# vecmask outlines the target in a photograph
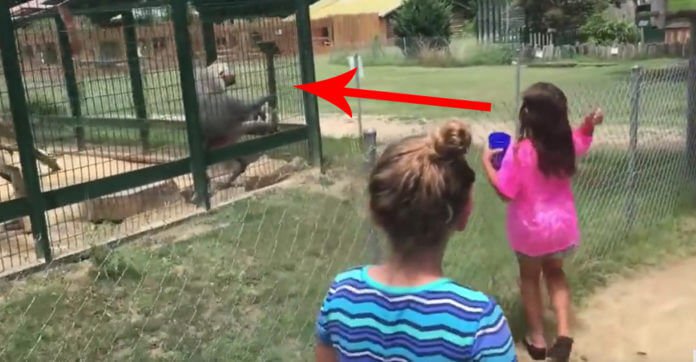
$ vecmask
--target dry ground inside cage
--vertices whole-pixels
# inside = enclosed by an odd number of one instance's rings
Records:
[[[181,192],[194,187],[190,174],[171,179],[51,210],[46,213],[54,258],[82,251],[94,245],[124,237],[173,222],[200,212],[200,208],[186,201]],[[95,146],[83,151],[61,149],[60,152],[50,152],[57,154],[56,160],[63,169],[54,173],[44,166],[40,168],[42,187],[44,191],[95,180],[176,159],[176,157],[164,158],[160,152],[146,157],[120,152],[114,147]],[[213,195],[210,203],[217,205],[239,197],[248,191],[267,186],[289,177],[293,170],[288,171],[289,162],[267,156],[263,156],[252,164],[234,187],[220,190]],[[12,229],[12,224],[4,224],[5,229],[0,235],[0,275],[6,275],[43,262],[36,256],[29,220],[25,216],[22,230]],[[14,195],[12,187],[4,178],[0,183],[0,200],[10,200]],[[209,168],[214,183],[224,172],[219,164]],[[8,163],[19,164],[18,153],[11,155]]]

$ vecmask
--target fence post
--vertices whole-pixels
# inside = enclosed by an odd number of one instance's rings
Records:
[[[265,42],[259,44],[259,47],[265,56],[266,64],[268,94],[274,96],[274,99],[269,102],[271,110],[271,120],[273,124],[278,124],[279,120],[278,111],[278,98],[275,62],[275,58],[280,52],[280,50],[275,42]]]
[[[72,117],[78,118],[82,117],[81,110],[79,91],[76,74],[68,32],[65,24],[60,16],[55,16],[55,22],[61,55],[61,63],[63,68],[67,94]],[[85,143],[85,131],[83,126],[76,126],[74,130],[78,150],[83,150],[86,148]]]
[[[187,131],[187,136],[191,160],[191,167],[198,206],[202,203],[206,209],[210,209],[210,198],[208,192],[208,181],[205,154],[202,141],[202,133],[199,121],[199,107],[195,89],[195,81],[191,41],[187,24],[187,0],[173,0],[172,5],[172,18],[174,25],[174,31],[181,84],[181,88],[184,107]]]
[[[140,130],[140,136],[143,153],[148,153],[150,148],[149,139],[149,127],[147,119],[147,112],[145,95],[141,70],[138,51],[137,37],[134,16],[131,10],[122,14],[123,28],[123,32],[126,45],[126,53],[133,101],[137,119],[142,123]]]
[[[687,83],[687,128],[686,151],[688,171],[689,178],[692,183],[696,183],[696,18],[692,18],[690,22],[691,26],[689,44],[689,57]]]
[[[301,71],[301,76],[303,84],[315,82],[315,69],[311,28],[309,6],[307,0],[295,0],[296,12],[296,22]],[[314,166],[319,166],[323,172],[321,132],[320,128],[318,104],[316,96],[303,91],[304,108],[308,131],[308,141],[311,161]]]
[[[376,163],[377,152],[376,154],[377,139],[376,130],[371,128],[366,130],[362,134],[362,144],[364,148],[363,150],[365,157],[365,170],[369,173]],[[381,258],[381,250],[378,239],[376,235],[375,230],[370,222],[367,237],[368,248],[372,248],[373,263],[378,263]]]
[[[30,218],[32,233],[34,239],[36,252],[38,257],[43,257],[46,263],[51,262],[52,258],[46,219],[44,213],[46,209],[44,197],[41,192],[40,178],[34,152],[34,141],[31,128],[21,69],[16,42],[15,34],[8,1],[2,0],[0,4],[0,45],[2,61],[16,138],[19,150],[20,162],[27,194],[26,198],[30,205]]]
[[[642,67],[637,65],[632,68],[631,77],[631,104],[630,117],[629,138],[628,163],[627,186],[628,194],[626,204],[626,217],[627,225],[626,229],[629,233],[633,228],[636,215],[636,188],[638,175],[637,164],[638,140],[640,105],[641,86],[642,78]]]
[[[520,106],[521,82],[521,63],[523,60],[522,54],[523,46],[519,46],[516,51],[517,57],[515,67],[515,109],[513,113],[513,120],[517,119]]]
[[[361,79],[360,81],[362,71],[360,55],[356,53],[353,55],[355,67],[359,69],[355,76],[355,85],[357,89],[361,89]],[[360,98],[358,98],[357,103],[357,110],[358,122],[359,134],[363,134],[362,115],[362,102]]]

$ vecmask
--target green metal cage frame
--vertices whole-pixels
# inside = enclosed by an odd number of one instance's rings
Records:
[[[53,259],[46,217],[46,211],[83,201],[192,173],[195,191],[200,195],[208,195],[206,171],[207,167],[231,159],[299,142],[308,142],[310,165],[322,167],[322,149],[317,98],[311,94],[303,93],[303,102],[305,125],[283,127],[278,133],[250,140],[209,152],[203,148],[198,113],[198,104],[195,94],[193,61],[190,55],[192,50],[191,37],[187,24],[187,12],[188,0],[171,0],[132,4],[136,7],[167,5],[171,7],[184,110],[189,156],[170,162],[47,191],[41,191],[39,172],[33,149],[34,143],[22,72],[5,72],[8,94],[27,196],[0,203],[0,223],[29,215],[37,257],[48,265]],[[306,83],[315,81],[315,71],[308,0],[294,0],[291,6],[288,0],[263,0],[264,6],[251,8],[243,16],[258,15],[273,4],[286,11],[294,11],[295,17],[299,55],[301,82]],[[0,45],[3,69],[21,69],[14,29],[23,22],[41,17],[55,17],[58,29],[65,28],[55,11],[51,10],[19,20],[12,20],[10,9],[17,1],[0,0]],[[137,62],[136,49],[128,49],[131,84],[137,119],[106,120],[122,127],[140,128],[143,149],[147,149],[147,138],[148,126],[143,91],[142,79]],[[84,131],[80,124],[96,120],[81,116],[74,67],[69,51],[67,35],[59,35],[65,74],[67,92],[72,115],[62,121],[74,123],[79,148],[84,146]],[[124,38],[133,40],[136,35],[133,26],[124,26]],[[122,6],[118,11],[124,14],[123,19],[124,24],[133,23],[132,11],[124,11]],[[206,196],[199,206],[210,209],[210,199]],[[90,9],[90,12],[110,10],[106,4],[104,8]],[[206,0],[193,0],[195,4],[205,6]]]

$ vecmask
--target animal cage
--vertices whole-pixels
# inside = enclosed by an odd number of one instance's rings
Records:
[[[295,89],[293,85],[315,81],[307,0],[217,0],[127,1],[67,0],[57,5],[67,7],[72,20],[69,24],[50,0],[22,4],[3,1],[0,6],[0,46],[2,57],[0,84],[0,153],[0,276],[88,252],[90,245],[119,242],[151,228],[173,223],[210,208],[233,201],[249,191],[277,183],[307,164],[316,165],[322,160],[316,98]],[[264,118],[278,125],[274,133],[261,135],[245,135],[239,143],[208,151],[203,146],[195,87],[198,71],[209,66],[233,76],[235,82],[225,91],[246,102],[268,94],[276,96],[264,109]],[[234,183],[211,193],[209,187],[229,171],[228,162],[250,155],[259,156]],[[202,195],[194,204],[187,198],[192,193]]]

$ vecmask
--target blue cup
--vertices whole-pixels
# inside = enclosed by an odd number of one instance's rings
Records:
[[[509,134],[502,132],[494,132],[489,135],[488,140],[488,145],[490,149],[501,149],[503,151],[493,156],[492,163],[493,167],[497,170],[500,168],[502,161],[506,151],[509,146],[511,141],[511,137]]]

